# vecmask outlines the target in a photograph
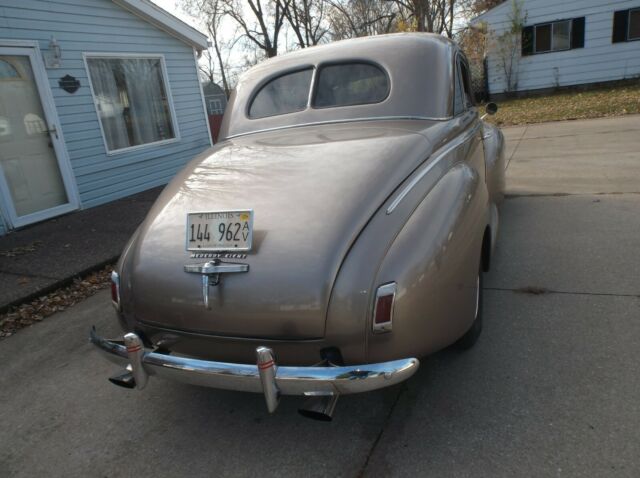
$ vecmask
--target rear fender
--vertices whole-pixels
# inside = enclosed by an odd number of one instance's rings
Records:
[[[487,123],[483,123],[483,138],[487,180],[487,186],[490,196],[491,202],[497,205],[504,199],[505,180],[505,172],[506,164],[504,148],[504,136],[500,129],[493,125]]]
[[[423,356],[445,347],[454,342],[468,329],[474,316],[476,284],[483,235],[488,221],[487,192],[481,176],[467,163],[459,163],[445,174],[419,205],[393,243],[380,267],[375,283],[378,285],[393,281],[397,282],[397,292],[394,310],[393,328],[390,333],[378,334],[369,333],[367,361],[399,355]],[[372,329],[369,319],[368,332]]]

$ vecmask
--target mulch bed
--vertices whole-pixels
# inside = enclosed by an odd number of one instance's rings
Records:
[[[15,334],[18,330],[32,325],[58,312],[63,311],[81,301],[110,286],[110,276],[114,265],[110,265],[100,270],[74,280],[72,284],[49,293],[27,303],[14,307],[4,314],[0,314],[0,340]]]

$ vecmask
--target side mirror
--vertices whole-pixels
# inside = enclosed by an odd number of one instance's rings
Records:
[[[497,113],[498,109],[498,107],[496,103],[491,102],[486,105],[485,110],[486,114],[491,115],[493,115]]]

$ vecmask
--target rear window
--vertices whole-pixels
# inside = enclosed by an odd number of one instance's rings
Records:
[[[372,64],[366,63],[350,63],[330,65],[321,67],[318,73],[318,78],[313,106],[319,108],[356,105],[381,102],[386,98],[389,92],[389,78],[382,69]]]
[[[270,81],[259,90],[252,102],[249,109],[249,118],[259,118],[284,114],[304,110],[307,105],[313,69],[309,68],[280,76]]]

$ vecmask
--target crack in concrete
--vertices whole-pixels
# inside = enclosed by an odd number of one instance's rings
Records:
[[[579,196],[591,196],[614,195],[620,196],[621,195],[640,195],[640,191],[612,191],[610,192],[597,192],[575,193],[558,192],[550,193],[521,193],[523,194],[515,193],[508,193],[504,195],[505,199],[527,198],[548,197],[556,197]]]
[[[40,279],[56,280],[60,280],[60,278],[56,277],[43,275],[39,274],[34,274],[25,272],[25,273],[20,272],[8,271],[0,268],[0,274],[4,274],[9,275],[20,277],[24,277]]]
[[[610,134],[631,133],[636,133],[640,132],[640,130],[636,128],[630,129],[594,132],[584,133],[571,133],[558,135],[540,136],[535,136],[522,139],[528,141],[533,140],[546,139],[561,138],[581,136],[589,136]],[[539,122],[535,124],[540,124]]]
[[[510,164],[510,163],[518,149],[522,140],[524,137],[528,129],[528,125],[525,125],[524,129],[512,153],[507,162],[507,164],[505,168],[505,172],[506,172]]]
[[[569,295],[592,296],[619,297],[640,298],[640,293],[636,294],[622,294],[599,292],[564,291],[549,289],[542,287],[530,287],[518,288],[484,287],[483,290],[501,291],[512,292],[520,294],[539,295],[554,294]],[[535,291],[531,293],[528,289]],[[545,291],[541,293],[536,291]]]
[[[405,389],[406,385],[402,384],[400,389],[396,397],[387,414],[378,434],[375,439],[367,454],[366,459],[360,471],[357,476],[359,478],[363,477],[365,473],[371,458],[377,447],[396,407],[402,394]]]

